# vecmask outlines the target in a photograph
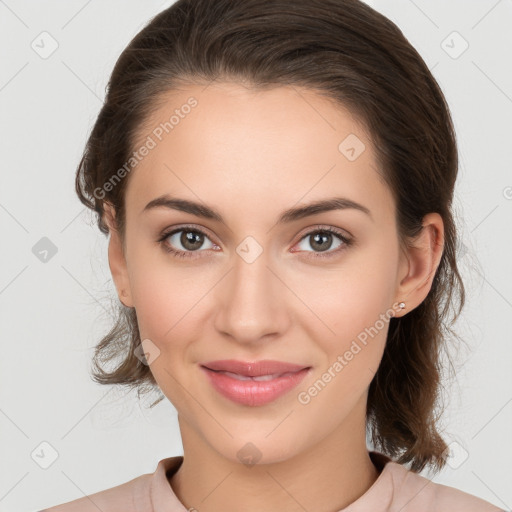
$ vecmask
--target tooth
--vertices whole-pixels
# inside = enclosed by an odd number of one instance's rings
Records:
[[[274,374],[272,375],[266,375],[254,377],[252,379],[256,381],[266,381],[271,380],[279,376],[279,374]]]
[[[281,374],[262,375],[263,376],[252,377],[241,375],[226,371],[222,371],[219,373],[224,373],[224,374],[236,379],[246,381],[244,380],[264,381],[268,381],[276,378],[280,376],[281,376]],[[287,375],[288,374],[283,374],[283,375]]]
[[[249,377],[225,371],[220,372],[223,373],[233,378],[235,378],[239,380],[252,380],[251,377]]]

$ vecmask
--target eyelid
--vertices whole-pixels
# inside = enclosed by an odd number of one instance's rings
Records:
[[[347,230],[330,225],[318,224],[314,224],[313,226],[309,226],[302,231],[298,236],[298,241],[301,241],[304,237],[313,233],[317,231],[323,231],[330,232],[346,239],[352,240],[353,236]]]
[[[306,227],[298,236],[297,242],[302,240],[306,236],[317,230],[322,231],[322,230],[335,232],[339,235],[343,235],[345,238],[352,239],[353,235],[346,230],[329,225],[315,224],[315,225]],[[189,229],[206,235],[211,239],[215,238],[208,229],[202,226],[197,226],[193,224],[184,224],[182,225],[174,226],[168,229],[164,229],[161,234],[161,238],[157,241],[160,241],[175,233],[185,229]],[[217,246],[221,244],[214,242]]]
[[[208,237],[215,245],[219,246],[220,244],[216,243],[213,239],[215,239],[215,236],[211,234],[211,232],[206,228],[190,224],[186,224],[182,225],[174,226],[172,228],[164,229],[161,234],[158,240],[160,242],[164,240],[173,234],[181,231],[188,230],[200,233]]]

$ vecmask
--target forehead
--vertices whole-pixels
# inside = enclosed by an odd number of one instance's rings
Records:
[[[229,216],[229,205],[243,206],[246,214],[261,213],[262,206],[271,211],[275,204],[276,213],[293,204],[307,202],[335,195],[341,195],[366,205],[371,204],[376,215],[392,215],[393,209],[391,194],[378,172],[373,148],[365,128],[348,110],[314,91],[293,86],[286,86],[263,90],[251,89],[237,83],[224,82],[207,85],[192,85],[168,92],[159,99],[158,105],[141,128],[134,151],[146,145],[151,148],[133,169],[126,195],[127,210],[139,213],[149,201],[162,194],[169,193],[194,200],[203,200],[217,206]]]

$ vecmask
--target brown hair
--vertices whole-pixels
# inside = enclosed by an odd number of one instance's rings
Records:
[[[125,225],[124,192],[129,175],[113,187],[104,186],[129,159],[146,120],[166,91],[190,83],[209,83],[214,80],[230,80],[260,88],[293,85],[310,88],[348,108],[368,128],[383,176],[395,199],[400,240],[404,247],[422,230],[422,218],[429,212],[439,212],[444,222],[444,251],[429,294],[419,306],[401,318],[391,318],[383,359],[370,385],[367,406],[367,428],[374,446],[400,463],[411,463],[410,469],[419,472],[428,464],[438,470],[444,466],[447,446],[438,431],[435,410],[440,400],[440,352],[445,346],[445,331],[457,336],[450,328],[464,306],[465,290],[456,263],[457,236],[451,206],[458,165],[456,141],[450,112],[443,94],[423,60],[394,23],[359,0],[179,0],[150,20],[120,55],[108,83],[106,99],[91,132],[77,170],[76,189],[81,201],[96,213],[100,231],[109,234],[104,219],[104,201],[115,207],[117,226],[123,240]],[[93,360],[93,380],[102,384],[117,384],[153,390],[158,388],[148,366],[133,355],[140,342],[136,311],[119,304],[117,322],[97,346]],[[105,364],[118,359],[113,371],[105,370]],[[449,323],[449,308],[454,308],[453,320]]]

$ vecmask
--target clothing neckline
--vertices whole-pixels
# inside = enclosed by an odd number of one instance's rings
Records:
[[[366,492],[349,505],[337,512],[358,512],[366,509],[368,505],[374,505],[373,512],[386,511],[393,497],[393,486],[399,484],[408,470],[383,453],[375,451],[368,451],[370,458],[379,473],[377,478]],[[151,488],[151,499],[155,512],[187,512],[185,505],[179,501],[169,481],[182,465],[184,458],[183,454],[163,459],[159,462],[156,470],[152,477]]]

